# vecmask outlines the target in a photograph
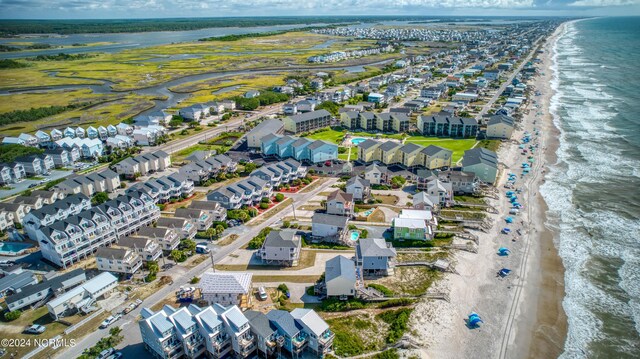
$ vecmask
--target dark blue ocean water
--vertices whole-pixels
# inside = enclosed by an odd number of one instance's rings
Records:
[[[566,296],[563,303],[569,322],[568,336],[562,358],[640,358],[640,52],[640,17],[590,19],[569,24],[558,41],[555,50],[554,86],[556,93],[551,103],[555,123],[561,132],[558,163],[553,166],[541,191],[550,208],[548,224],[560,232],[556,242],[566,270],[565,276]]]

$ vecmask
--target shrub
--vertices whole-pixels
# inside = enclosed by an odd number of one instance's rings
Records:
[[[280,202],[284,200],[284,195],[280,193],[277,193],[275,197],[275,201],[278,202]]]
[[[289,290],[286,284],[283,283],[281,284],[276,288],[281,292],[284,293],[289,292]]]
[[[156,274],[154,273],[149,273],[145,278],[145,282],[151,282],[155,280],[156,278]]]
[[[380,284],[378,284],[372,283],[374,284],[369,284],[366,286],[377,290],[384,294],[386,296],[393,296],[394,294],[394,292],[386,287]]]
[[[201,279],[195,276],[191,279],[190,283],[192,284],[196,284],[199,283],[200,280]]]
[[[361,309],[365,309],[365,302],[359,299],[350,299],[346,301],[341,301],[337,299],[327,299],[322,302],[320,306],[320,310],[327,312],[338,312],[354,310]]]
[[[268,209],[269,208],[269,204],[267,203],[261,202],[263,203],[260,203],[259,207],[264,210],[264,209]]]
[[[386,339],[387,343],[394,343],[398,341],[404,334],[407,328],[409,317],[413,310],[409,308],[401,308],[403,309],[385,311],[380,313],[376,315],[376,318],[381,320],[385,322],[390,325],[388,333]]]
[[[17,310],[13,311],[11,311],[4,314],[4,318],[8,321],[12,321],[18,319],[21,315],[21,311]]]
[[[378,308],[382,309],[396,307],[406,306],[415,303],[415,300],[410,298],[398,298],[396,299],[391,299],[382,303],[378,304]]]
[[[251,240],[248,244],[248,248],[251,249],[257,249],[261,248],[262,244],[263,244],[266,237],[270,232],[273,229],[269,227],[265,227],[265,228],[261,230],[259,234]]]
[[[291,225],[292,224],[288,221],[283,221],[282,228],[289,228]]]

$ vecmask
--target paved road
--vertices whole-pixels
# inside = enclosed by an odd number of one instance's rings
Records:
[[[0,198],[4,198],[19,194],[20,193],[27,190],[31,184],[38,184],[40,188],[41,186],[39,185],[41,180],[26,179],[19,183],[9,184],[10,190],[0,190]],[[41,177],[47,178],[51,181],[71,175],[74,172],[70,171],[52,170],[50,176],[38,176]],[[38,189],[37,188],[32,189]]]
[[[195,276],[199,276],[210,268],[211,262],[207,260],[188,271],[180,278],[174,278],[173,284],[162,288],[145,300],[142,305],[116,322],[122,329],[123,341],[118,347],[127,358],[143,358],[148,356],[143,347],[137,322],[137,318],[142,308],[152,306],[177,290],[181,285],[187,285],[189,280]],[[286,216],[292,215],[292,208],[289,206],[275,216],[256,226],[245,226],[246,230],[238,239],[228,246],[222,247],[212,255],[215,263],[246,244],[264,228],[275,224]],[[108,336],[108,329],[97,329],[78,342],[76,346],[59,353],[54,357],[63,359],[79,357],[84,349],[94,346],[102,337]],[[337,182],[337,179],[333,178],[308,193],[303,193],[292,196],[295,206],[299,206]]]

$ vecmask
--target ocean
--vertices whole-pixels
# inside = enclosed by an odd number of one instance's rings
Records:
[[[562,303],[568,318],[568,335],[561,358],[640,358],[640,17],[584,19],[567,25],[554,50],[553,87],[556,92],[550,104],[555,124],[561,132],[557,163],[552,165],[541,191],[549,207],[547,225],[557,232],[556,244],[565,267],[565,297]]]

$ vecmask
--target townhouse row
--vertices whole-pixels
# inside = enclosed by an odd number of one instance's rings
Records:
[[[163,171],[171,166],[171,159],[169,154],[161,150],[159,150],[154,152],[140,155],[124,159],[113,166],[115,172],[124,177],[129,178],[133,178],[142,174],[142,176],[159,171]]]
[[[227,156],[222,154],[209,157],[204,156],[199,159],[195,159],[190,163],[181,167],[178,172],[183,175],[188,179],[199,185],[221,173],[231,173],[237,171],[237,163]]]
[[[152,223],[160,217],[160,211],[151,197],[143,193],[138,192],[127,195],[123,195],[97,206],[69,216],[61,220],[57,220],[50,224],[42,226],[35,230],[35,238],[39,243],[42,255],[46,259],[58,266],[64,268],[95,253],[99,247],[109,246],[117,241],[119,237],[129,235]]]
[[[271,197],[272,189],[276,186],[287,183],[293,180],[305,177],[307,173],[307,168],[295,160],[289,159],[284,161],[266,165],[253,171],[249,177],[241,181],[220,188],[208,194],[206,198],[210,201],[218,202],[223,207],[227,209],[238,209],[244,206],[251,206],[259,203],[262,198],[267,197]]]
[[[434,145],[430,145],[426,147],[418,145],[412,143],[402,144],[398,142],[389,140],[384,142],[370,139],[357,144],[359,161],[365,163],[371,163],[375,162],[387,165],[397,165],[409,169],[423,167],[429,169],[433,169],[451,166],[453,151]]]
[[[127,194],[138,192],[142,192],[150,196],[155,203],[166,203],[172,199],[185,198],[189,197],[194,191],[194,182],[181,173],[175,173],[170,175],[157,178],[152,178],[146,181],[137,183],[126,190]]]
[[[64,220],[72,215],[76,215],[91,208],[91,202],[90,198],[82,193],[78,193],[64,197],[58,200],[38,208],[34,207],[17,219],[22,223],[25,234],[32,240],[37,240],[37,230],[42,227],[49,226],[56,222]]]
[[[441,112],[431,116],[418,116],[417,123],[418,132],[426,136],[448,137],[459,138],[474,138],[477,136],[479,127],[477,120],[474,118],[453,116],[446,112]]]
[[[193,305],[176,309],[168,305],[156,312],[146,307],[141,311],[142,318],[139,322],[140,332],[146,350],[158,358],[190,358],[207,357],[212,358],[235,357],[239,358],[256,357],[269,357],[280,354],[279,350],[285,350],[291,357],[301,357],[305,355],[321,358],[332,350],[334,335],[325,321],[314,310],[297,308],[290,312],[279,310],[272,310],[266,314],[252,310],[243,312],[236,306],[225,307],[217,303],[203,308]]]
[[[320,140],[310,140],[312,139],[283,135],[269,134],[261,138],[261,148],[263,157],[282,159],[292,158],[298,161],[310,163],[320,163],[337,159],[338,155],[338,145]]]
[[[111,170],[107,169],[105,170],[85,175],[75,175],[65,180],[54,186],[55,189],[67,195],[82,193],[87,196],[90,197],[99,192],[106,192],[111,193],[119,189],[121,184],[119,175]]]
[[[332,115],[326,110],[324,109],[288,116],[283,119],[285,132],[293,134],[297,134],[312,131],[316,129],[327,127],[331,125]]]
[[[378,131],[387,133],[391,132],[400,133],[409,131],[410,119],[405,113],[379,113],[367,112],[349,111],[341,113],[341,122],[342,126],[350,130]]]
[[[60,199],[65,199],[65,194],[55,191],[36,190],[31,192],[28,196],[24,195],[20,195],[13,198],[12,202],[0,202],[0,231],[3,231],[17,223],[22,224],[25,216],[32,211],[41,209],[42,207],[53,203]]]

